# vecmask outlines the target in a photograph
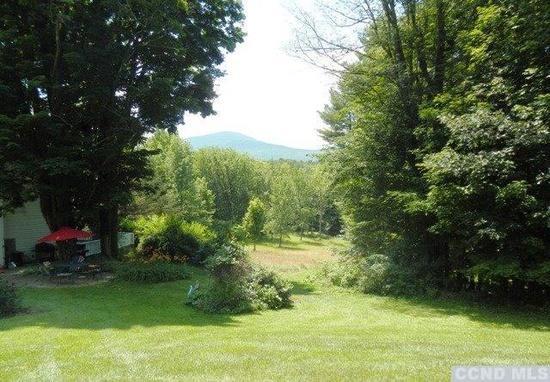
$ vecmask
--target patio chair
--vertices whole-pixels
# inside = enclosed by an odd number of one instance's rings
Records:
[[[40,271],[41,274],[48,277],[51,281],[55,281],[60,284],[62,281],[72,281],[73,277],[74,277],[74,273],[69,271],[66,266],[55,266],[48,261],[41,264]]]
[[[52,277],[54,273],[54,269],[50,261],[46,261],[42,263],[39,269],[40,270],[40,274],[44,276],[48,276],[50,278]]]
[[[79,255],[73,256],[73,257],[68,264],[68,267],[71,272],[78,272],[76,273],[83,271],[87,266],[87,264],[84,256],[80,254]]]
[[[94,279],[101,271],[101,267],[96,264],[89,264],[82,253],[72,258],[70,263],[68,264],[70,271],[75,273],[81,276],[90,276]]]

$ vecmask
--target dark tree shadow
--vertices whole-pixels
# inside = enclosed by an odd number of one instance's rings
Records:
[[[88,287],[48,288],[27,288],[19,290],[23,296],[22,302],[27,313],[0,320],[0,332],[16,328],[37,326],[76,329],[98,330],[107,329],[127,329],[137,326],[145,327],[166,326],[238,326],[237,315],[221,314],[205,314],[186,304],[186,294],[191,281],[149,285],[118,283],[109,283]]]
[[[316,293],[316,289],[314,285],[310,283],[307,283],[299,281],[293,281],[291,282],[292,286],[292,294],[295,295],[309,295],[314,294]]]
[[[322,241],[321,239],[317,239],[305,237],[301,240],[293,241],[285,240],[284,237],[279,247],[279,240],[272,238],[267,238],[262,241],[261,244],[267,245],[275,249],[282,249],[296,251],[302,251],[306,249],[305,246],[318,247],[322,247],[327,246],[327,243]]]
[[[523,307],[490,303],[489,302],[477,301],[461,296],[450,295],[448,296],[435,298],[421,297],[400,297],[384,299],[376,303],[381,308],[417,317],[445,316],[464,316],[471,320],[479,322],[489,326],[504,327],[540,331],[550,331],[550,314],[548,309],[539,309],[532,307]]]

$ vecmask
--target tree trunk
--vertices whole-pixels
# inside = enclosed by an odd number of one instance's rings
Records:
[[[66,197],[43,192],[40,195],[39,201],[42,214],[51,232],[53,232],[64,226],[75,228],[75,218],[73,214],[73,209],[69,199]]]
[[[282,233],[279,237],[279,248],[282,247]]]
[[[253,251],[256,251],[256,242],[254,239],[253,246]]]
[[[436,47],[435,60],[434,89],[436,93],[442,92],[444,88],[445,74],[445,46],[447,38],[446,34],[445,17],[445,7],[444,0],[437,0],[436,5],[437,12],[436,19]]]
[[[399,25],[395,8],[395,4],[394,0],[382,0],[382,6],[388,23],[389,29],[390,37],[393,43],[393,47],[395,52],[396,62],[397,66],[401,69],[408,69],[401,38],[401,33]]]
[[[101,251],[103,255],[110,258],[114,258],[118,257],[118,215],[117,208],[113,206],[110,208],[101,208],[99,211],[99,232],[101,243]]]
[[[53,232],[65,226],[75,228],[75,218],[73,214],[73,209],[69,199],[62,195],[56,195],[48,193],[41,193],[39,200],[41,211],[50,231]],[[57,250],[57,258],[64,261],[68,260],[76,251],[76,241],[62,241],[56,242]]]

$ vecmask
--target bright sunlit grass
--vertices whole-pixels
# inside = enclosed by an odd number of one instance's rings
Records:
[[[110,283],[94,286],[58,288],[26,288],[22,290],[25,305],[33,312],[0,321],[0,380],[175,380],[362,380],[366,379],[449,380],[452,365],[485,364],[548,364],[550,360],[550,318],[541,314],[517,313],[477,307],[456,302],[440,302],[373,297],[318,284],[305,277],[312,271],[291,272],[290,267],[297,266],[296,270],[309,266],[324,256],[330,259],[330,251],[323,246],[294,238],[281,250],[270,244],[261,245],[253,256],[258,261],[286,269],[285,275],[296,284],[295,308],[247,315],[206,315],[184,305],[187,287],[200,273],[185,281],[153,285]]]
[[[278,240],[265,240],[257,245],[256,251],[253,250],[251,245],[247,247],[254,261],[265,266],[274,268],[279,271],[284,272],[294,271],[311,267],[333,259],[335,253],[343,248],[345,244],[344,240],[340,238],[325,238],[305,237],[301,238],[295,235],[285,237],[280,248]]]

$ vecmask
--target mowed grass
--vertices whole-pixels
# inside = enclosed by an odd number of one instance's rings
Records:
[[[184,305],[186,290],[193,280],[153,285],[107,283],[94,286],[58,288],[25,288],[21,291],[25,305],[32,309],[31,313],[0,320],[0,381],[23,380],[240,380],[449,380],[451,366],[474,364],[550,364],[550,318],[542,313],[515,313],[507,309],[491,309],[450,301],[411,300],[369,296],[312,282],[317,256],[330,258],[330,251],[325,252],[313,244],[296,249],[283,249],[280,255],[271,244],[260,246],[253,257],[260,262],[283,270],[296,285],[295,304],[292,309],[245,315],[209,315],[198,312]],[[194,278],[205,277],[198,270]],[[297,260],[293,264],[286,256]]]

